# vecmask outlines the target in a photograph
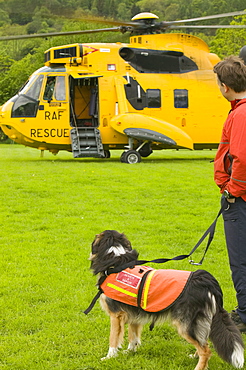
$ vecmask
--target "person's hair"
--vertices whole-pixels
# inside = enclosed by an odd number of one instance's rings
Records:
[[[235,56],[231,56],[227,58],[226,58],[218,63],[214,66],[214,72],[216,73],[220,83],[223,83],[237,93],[241,92],[246,91],[246,66],[241,58]]]

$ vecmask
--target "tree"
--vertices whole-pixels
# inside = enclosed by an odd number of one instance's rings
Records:
[[[125,2],[121,2],[118,6],[117,11],[117,18],[121,20],[130,20],[131,18],[131,12],[129,8],[127,8],[127,6]]]
[[[42,6],[41,8],[37,7],[32,18],[32,22],[30,22],[27,26],[27,33],[31,34],[34,33],[41,33],[50,32],[54,31],[50,28],[54,25],[54,20],[52,19],[52,15],[51,13],[46,7]]]
[[[28,78],[34,71],[36,69],[42,64],[38,62],[37,55],[33,56],[32,57],[29,53],[26,57],[19,61],[14,61],[1,77],[0,84],[0,104],[2,104],[6,101],[11,97],[15,95],[16,93]]]
[[[16,23],[22,25],[29,23],[32,19],[32,16],[36,7],[41,5],[41,0],[34,0],[36,1],[28,0],[7,0],[6,3],[6,7],[8,11],[10,19],[11,19],[12,23]]]
[[[211,51],[216,53],[222,58],[231,55],[238,55],[240,50],[246,43],[246,33],[244,29],[239,30],[235,29],[220,29],[216,32],[216,36],[213,39],[211,43],[211,48],[210,46]],[[231,24],[237,24],[246,25],[246,16],[242,17],[237,17],[236,20],[231,22]]]
[[[170,5],[166,8],[165,15],[166,13],[165,20],[170,21],[178,20],[179,18],[179,13],[180,15],[179,9],[179,5],[176,3],[174,3]]]
[[[2,9],[0,9],[0,27],[5,26],[6,26],[11,23],[11,21],[7,12],[8,11],[6,11]]]

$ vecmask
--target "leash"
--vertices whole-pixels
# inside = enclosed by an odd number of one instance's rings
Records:
[[[182,260],[190,257],[197,249],[201,244],[205,238],[209,235],[208,239],[207,244],[200,262],[196,263],[193,259],[189,260],[190,264],[198,266],[201,266],[203,262],[209,247],[214,237],[215,230],[218,219],[228,204],[227,203],[226,199],[223,199],[221,207],[215,219],[196,244],[193,248],[189,254],[178,255],[178,256],[171,258],[161,258],[150,260],[140,260],[132,261],[123,265],[114,268],[110,268],[105,271],[105,280],[108,275],[119,272],[128,268],[132,268],[137,265],[142,265],[148,263],[164,263],[169,261],[178,260]],[[97,294],[93,299],[90,305],[83,313],[87,314],[91,311],[95,304],[98,299],[103,292],[99,286],[99,290]]]
[[[221,207],[215,219],[196,244],[193,248],[189,254],[178,255],[178,256],[171,258],[161,258],[150,260],[143,260],[131,261],[131,262],[121,266],[114,268],[110,268],[105,272],[107,276],[108,275],[112,273],[117,273],[127,268],[131,267],[131,265],[140,265],[148,263],[163,263],[174,260],[182,260],[190,257],[197,249],[201,244],[205,238],[209,235],[209,236],[205,250],[200,262],[197,263],[192,260],[188,262],[193,265],[201,266],[205,257],[209,247],[214,237],[215,230],[217,222],[218,219],[227,206],[227,202],[225,198],[224,200],[223,198]]]

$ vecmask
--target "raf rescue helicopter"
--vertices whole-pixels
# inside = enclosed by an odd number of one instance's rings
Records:
[[[179,33],[166,33],[168,29],[195,28],[246,28],[246,26],[226,26],[190,25],[191,22],[245,14],[243,11],[170,22],[158,22],[155,13],[141,13],[119,27],[97,30],[70,32],[70,34],[112,31],[131,32],[130,44],[116,43],[79,43],[50,48],[45,53],[45,63],[43,67],[35,71],[19,92],[2,106],[0,112],[0,125],[4,133],[15,142],[44,151],[44,149],[56,154],[61,150],[72,152],[75,158],[91,157],[109,158],[111,150],[122,149],[121,162],[128,163],[139,163],[142,157],[148,157],[153,150],[186,148],[191,149],[210,149],[217,148],[220,138],[223,123],[229,110],[228,102],[221,96],[212,67],[220,60],[218,56],[210,52],[206,43],[199,38],[189,34]],[[5,40],[69,34],[59,33],[1,37],[0,40]],[[244,47],[242,57],[246,54]]]

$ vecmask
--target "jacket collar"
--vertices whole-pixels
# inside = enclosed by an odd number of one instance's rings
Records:
[[[235,109],[240,105],[244,103],[246,103],[246,97],[242,99],[237,99],[230,102],[231,104],[231,110],[234,110]]]

